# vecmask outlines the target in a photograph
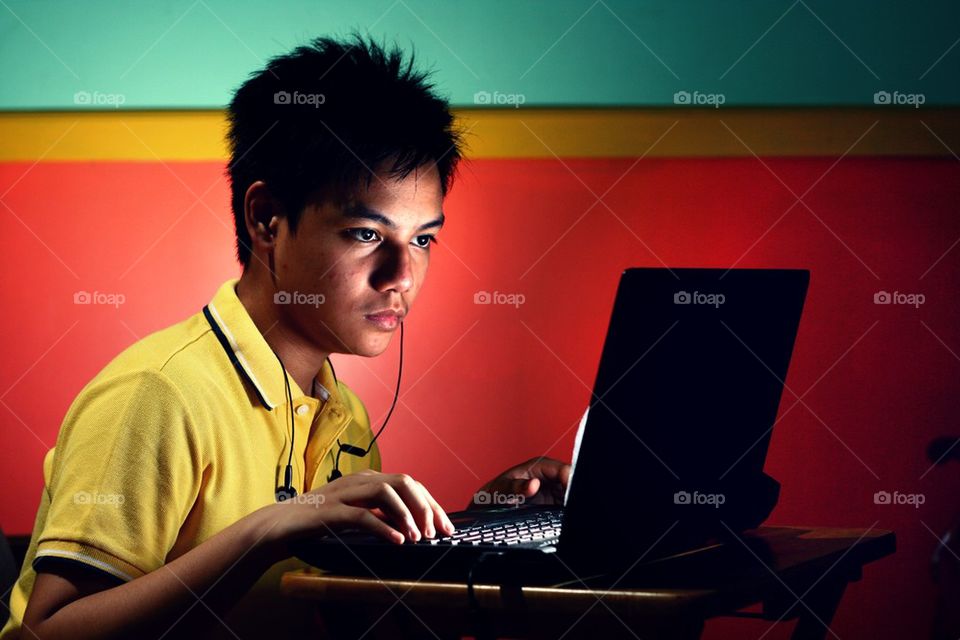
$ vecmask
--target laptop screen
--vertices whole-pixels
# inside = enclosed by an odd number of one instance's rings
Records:
[[[809,271],[753,269],[665,269],[641,268],[626,270],[621,277],[584,428],[579,443],[565,511],[561,551],[590,542],[604,528],[596,525],[614,520],[636,534],[638,549],[650,545],[673,524],[672,537],[680,544],[714,531],[720,519],[749,506],[742,503],[749,498],[739,490],[760,477],[783,389],[809,279]]]

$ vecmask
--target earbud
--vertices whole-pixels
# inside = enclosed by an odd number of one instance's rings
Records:
[[[375,435],[369,447],[365,449],[348,444],[344,444],[337,440],[338,450],[335,461],[335,466],[328,478],[329,483],[343,476],[339,469],[339,457],[341,453],[345,453],[361,458],[367,455],[373,444],[376,439]],[[386,426],[386,420],[380,430],[381,431]],[[388,414],[387,420],[390,418]]]
[[[277,216],[272,216],[268,224],[261,221],[257,221],[257,229],[259,233],[268,237],[272,238],[276,237],[276,232],[271,229],[272,225],[279,220]]]
[[[275,495],[277,502],[285,502],[285,501],[296,497],[298,493],[292,485],[292,467],[289,462],[285,470],[284,485],[276,488]]]
[[[277,487],[275,492],[276,502],[281,503],[293,498],[297,497],[298,494],[295,488]]]

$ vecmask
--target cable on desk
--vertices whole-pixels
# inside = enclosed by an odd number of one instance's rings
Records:
[[[485,551],[478,556],[471,565],[467,575],[467,592],[468,600],[471,616],[475,622],[477,640],[495,640],[494,632],[490,619],[484,615],[476,596],[474,588],[474,582],[475,574],[481,565],[487,558],[504,555],[503,551]]]

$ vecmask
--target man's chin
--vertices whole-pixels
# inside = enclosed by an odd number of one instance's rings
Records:
[[[380,334],[379,336],[360,339],[347,346],[350,354],[366,357],[375,357],[381,355],[389,347],[390,341],[392,336]]]
[[[391,340],[391,336],[386,336],[386,337],[376,341],[370,341],[364,354],[367,357],[375,357],[380,355],[385,352],[389,345]]]

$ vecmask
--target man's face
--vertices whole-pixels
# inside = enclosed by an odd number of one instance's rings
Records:
[[[439,232],[442,221],[442,192],[438,171],[431,163],[398,180],[381,173],[357,191],[351,203],[343,206],[327,202],[305,207],[295,234],[283,233],[275,251],[275,266],[278,288],[289,295],[277,305],[278,313],[288,327],[324,351],[374,356],[385,350],[393,333],[399,329],[400,318],[389,316],[394,312],[404,315],[410,310],[427,273],[433,236]]]

